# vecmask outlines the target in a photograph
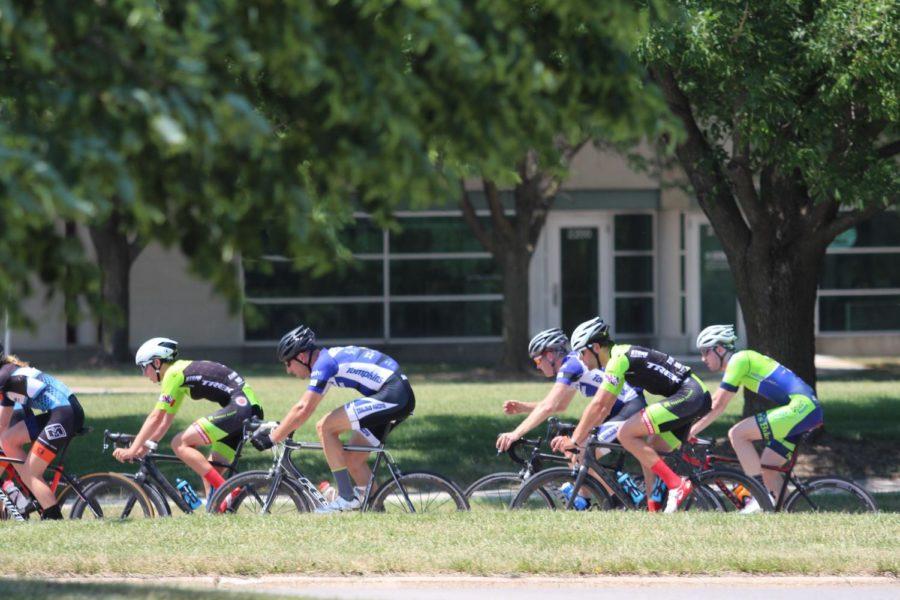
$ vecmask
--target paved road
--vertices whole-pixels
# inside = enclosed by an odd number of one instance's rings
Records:
[[[259,579],[243,579],[221,578],[215,586],[224,590],[242,590],[317,598],[332,598],[344,600],[457,600],[462,596],[467,600],[542,600],[562,594],[575,598],[627,598],[631,600],[706,600],[719,600],[730,595],[738,596],[743,600],[842,600],[855,595],[870,600],[895,600],[900,597],[900,582],[894,578],[836,577],[637,577],[623,577],[524,578],[486,577],[327,577],[270,577]]]

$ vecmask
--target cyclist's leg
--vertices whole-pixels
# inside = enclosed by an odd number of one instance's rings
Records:
[[[203,479],[205,488],[208,492],[210,487],[218,488],[225,481],[218,471],[214,469],[203,453],[197,449],[201,446],[212,446],[212,451],[229,461],[233,459],[237,440],[242,430],[244,421],[253,413],[248,399],[242,396],[236,396],[232,402],[211,415],[199,419],[193,423],[184,431],[176,435],[172,441],[172,447],[175,453],[183,462]]]
[[[44,510],[42,517],[47,518],[62,518],[57,504],[55,495],[42,477],[47,467],[66,447],[83,423],[83,418],[79,410],[77,415],[72,405],[66,405],[54,409],[42,415],[43,419],[34,419],[37,423],[45,424],[36,437],[32,438],[26,423],[22,423],[16,427],[22,426],[26,438],[35,440],[19,472],[20,476]]]
[[[752,442],[763,439],[758,419],[765,416],[766,412],[759,415],[743,419],[731,428],[728,433],[729,439],[745,474],[752,477],[759,478],[762,470],[759,456]]]

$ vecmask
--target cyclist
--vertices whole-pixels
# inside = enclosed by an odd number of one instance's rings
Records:
[[[367,464],[368,453],[344,451],[339,435],[348,431],[353,431],[349,444],[377,446],[384,441],[386,426],[392,421],[401,422],[411,414],[415,406],[415,397],[406,376],[401,373],[397,362],[385,354],[365,347],[351,346],[326,348],[317,345],[315,333],[306,325],[300,325],[282,336],[277,351],[277,359],[285,365],[287,373],[310,382],[305,392],[295,406],[291,408],[278,427],[271,431],[259,430],[252,438],[253,445],[262,451],[283,440],[309,419],[331,386],[348,387],[359,391],[363,396],[335,409],[316,423],[317,434],[322,443],[325,456],[338,488],[338,497],[316,512],[338,512],[358,509],[362,505],[350,477],[360,486],[367,486],[372,474]]]
[[[504,403],[504,411],[508,414],[530,413],[513,431],[499,434],[496,444],[498,451],[506,451],[513,443],[553,414],[564,412],[568,407],[577,390],[589,398],[593,397],[602,381],[603,371],[599,369],[588,369],[576,353],[571,351],[568,338],[560,328],[552,328],[540,332],[529,342],[528,353],[546,378],[555,378],[555,383],[544,399],[536,404],[511,400]],[[614,442],[620,425],[629,417],[646,406],[642,392],[625,383],[601,429],[597,438],[605,442]]]
[[[744,419],[730,429],[729,438],[745,473],[760,480],[773,496],[779,493],[783,483],[780,473],[769,469],[763,470],[761,465],[779,466],[791,458],[799,435],[823,424],[823,410],[812,388],[794,373],[771,358],[753,350],[735,351],[736,336],[733,325],[712,325],[699,333],[696,344],[707,367],[714,372],[725,372],[722,381],[712,400],[712,410],[692,427],[691,435],[698,435],[722,413],[741,386],[777,404],[775,408]],[[741,512],[759,512],[761,508],[753,497]],[[752,444],[757,440],[764,440],[766,446],[760,457]]]
[[[140,346],[135,355],[135,363],[143,375],[153,382],[161,384],[161,395],[129,448],[117,448],[113,456],[121,462],[133,460],[156,448],[158,442],[169,429],[185,398],[208,400],[221,406],[215,413],[197,420],[173,438],[171,444],[176,455],[202,479],[207,497],[225,482],[220,470],[213,467],[209,461],[230,462],[234,459],[237,446],[242,437],[244,421],[252,417],[263,418],[263,411],[253,391],[239,374],[225,365],[213,361],[177,360],[178,342],[167,338],[155,337]],[[209,460],[196,447],[211,445]]]
[[[705,385],[689,368],[665,353],[640,346],[618,345],[610,338],[609,325],[597,317],[579,325],[572,334],[572,345],[589,368],[604,368],[604,380],[593,399],[586,408],[572,437],[556,437],[552,443],[553,450],[566,451],[583,444],[592,428],[605,419],[614,405],[616,397],[626,382],[656,395],[666,396],[665,400],[648,406],[628,419],[619,430],[618,435],[621,444],[640,462],[644,473],[646,490],[652,490],[658,475],[669,489],[665,512],[674,512],[692,492],[692,485],[689,479],[680,477],[662,460],[654,447],[673,450],[686,440],[691,425],[710,410],[711,398]],[[661,507],[655,502],[648,501],[648,510],[655,511]],[[652,435],[651,444],[646,440]]]
[[[61,519],[62,515],[54,494],[44,480],[43,475],[49,463],[60,453],[83,426],[84,420],[83,410],[76,397],[65,384],[29,365],[13,355],[7,355],[0,343],[0,447],[7,456],[24,460],[24,464],[14,464],[15,470],[41,506],[41,519]],[[23,446],[29,442],[31,446],[26,458]],[[35,409],[43,412],[39,415],[33,414]]]

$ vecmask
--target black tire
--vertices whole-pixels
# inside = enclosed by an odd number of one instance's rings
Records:
[[[506,510],[517,493],[523,482],[522,478],[518,473],[508,472],[499,472],[484,476],[474,482],[465,490],[464,494],[472,510],[492,509],[497,510]]]
[[[269,471],[248,471],[233,476],[218,488],[207,503],[207,511],[216,514],[289,514],[309,512],[314,504],[304,490],[282,477],[277,490],[273,490],[274,477],[270,477]],[[222,512],[222,504],[230,498],[228,507]],[[231,493],[238,489],[237,494],[231,498]],[[270,507],[264,509],[267,502]]]
[[[574,485],[576,476],[572,469],[565,467],[557,467],[540,471],[524,482],[512,502],[509,508],[523,510],[566,510],[570,499],[559,489],[568,484]],[[568,510],[609,510],[613,504],[611,498],[604,488],[592,477],[586,477],[581,487],[576,493],[587,501],[587,506],[582,508],[574,502]]]
[[[141,486],[124,476],[114,473],[98,474],[91,478],[87,487],[83,489],[84,499],[79,498],[72,508],[70,516],[75,519],[88,518],[116,520],[144,518],[152,518],[156,516],[153,504]]]
[[[770,512],[774,510],[769,494],[756,480],[739,471],[719,467],[700,473],[695,479],[695,489],[680,510],[706,510],[724,512],[738,512],[744,508],[750,497],[755,499],[762,511]]]
[[[452,512],[469,510],[469,505],[464,494],[455,483],[439,474],[421,471],[402,474],[399,479],[406,496],[402,493],[395,480],[391,479],[379,487],[368,508],[372,511],[394,513],[423,513]],[[411,506],[405,501],[408,496]]]
[[[150,499],[153,504],[155,512],[157,517],[168,517],[172,515],[171,508],[164,493],[153,483],[146,481],[142,483],[138,483],[134,475],[124,475],[139,484]]]
[[[802,483],[803,488],[794,490],[787,498],[784,504],[784,510],[788,512],[821,512],[856,513],[877,512],[877,506],[871,495],[863,488],[854,482],[839,477],[826,476],[809,479]]]

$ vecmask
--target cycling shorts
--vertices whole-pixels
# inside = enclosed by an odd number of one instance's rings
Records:
[[[263,419],[263,409],[258,403],[252,390],[245,386],[240,393],[235,395],[229,404],[209,416],[203,417],[194,422],[191,427],[201,435],[205,445],[211,445],[211,451],[218,454],[228,461],[233,461],[236,455],[236,451],[243,437],[243,427],[246,420],[252,417]]]
[[[350,422],[352,430],[360,432],[371,446],[380,446],[385,440],[387,426],[391,421],[396,421],[395,426],[407,418],[413,411],[415,407],[415,397],[411,387],[406,377],[395,373],[389,377],[380,390],[371,396],[357,399],[344,405],[344,409]]]
[[[622,405],[621,410],[599,426],[598,431],[595,437],[598,441],[606,443],[618,443],[618,432],[622,425],[632,416],[639,413],[646,408],[646,402],[642,399],[636,399]]]
[[[82,407],[74,395],[69,395],[67,404],[37,415],[27,408],[19,416],[14,413],[14,420],[11,425],[22,420],[27,428],[29,439],[33,442],[30,452],[48,463],[52,462],[54,458],[62,452],[82,428],[84,424],[84,415]]]
[[[649,406],[642,412],[642,421],[650,435],[657,434],[674,450],[687,440],[692,424],[711,410],[711,397],[704,383],[693,372],[675,393],[661,402]]]
[[[819,426],[823,423],[823,410],[816,398],[801,394],[791,394],[789,403],[756,415],[755,418],[766,446],[786,459],[790,458],[796,446],[797,441],[802,434]]]

